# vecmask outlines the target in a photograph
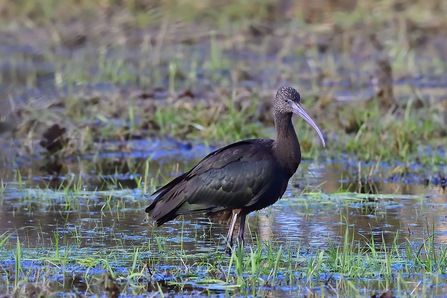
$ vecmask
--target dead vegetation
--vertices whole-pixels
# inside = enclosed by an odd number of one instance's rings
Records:
[[[17,149],[24,154],[35,154],[35,143],[41,141],[46,130],[57,125],[65,130],[65,145],[44,135],[42,148],[59,151],[66,156],[96,150],[103,141],[122,141],[167,135],[182,139],[195,139],[226,143],[242,138],[267,136],[272,125],[271,102],[274,90],[283,85],[293,85],[300,90],[305,106],[329,137],[332,158],[346,152],[361,159],[404,160],[418,158],[418,162],[430,163],[437,158],[433,155],[419,158],[425,144],[439,149],[444,143],[446,104],[443,80],[447,47],[443,37],[447,24],[444,13],[447,9],[442,1],[302,1],[258,2],[228,1],[224,4],[213,1],[77,1],[51,4],[43,0],[34,0],[0,5],[3,25],[0,36],[9,49],[16,49],[14,54],[5,53],[0,62],[3,84],[14,86],[10,95],[13,122],[0,121],[0,131],[12,129],[22,147]],[[313,157],[321,153],[315,145],[317,140],[302,141],[303,150]],[[307,135],[308,131],[301,128],[300,133]],[[445,157],[436,161],[445,164]],[[442,150],[433,154],[443,155]]]

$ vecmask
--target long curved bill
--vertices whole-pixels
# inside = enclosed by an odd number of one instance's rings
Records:
[[[292,107],[293,112],[299,116],[307,122],[315,129],[319,136],[322,142],[324,147],[325,147],[325,141],[322,133],[316,124],[312,119],[305,111],[299,103],[295,103]]]

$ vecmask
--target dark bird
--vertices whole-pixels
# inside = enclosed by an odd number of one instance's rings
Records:
[[[152,204],[144,210],[156,221],[158,226],[179,216],[187,214],[204,213],[211,218],[230,221],[230,225],[227,237],[229,247],[233,246],[233,232],[238,217],[240,217],[240,226],[238,234],[239,242],[243,242],[246,215],[251,212],[265,208],[275,203],[284,194],[289,180],[296,171],[301,161],[300,145],[291,120],[293,113],[297,114],[311,125],[317,132],[324,146],[325,142],[321,132],[315,123],[300,105],[300,95],[296,90],[290,87],[283,87],[278,90],[274,101],[273,110],[275,125],[277,132],[277,139],[253,139],[245,140],[234,143],[210,153],[188,172],[184,173],[156,191],[153,195],[157,195]]]

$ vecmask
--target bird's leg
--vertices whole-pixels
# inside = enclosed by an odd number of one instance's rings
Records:
[[[242,214],[241,216],[240,214],[240,226],[238,234],[238,237],[239,245],[243,246],[244,242],[244,234],[246,219],[246,214]]]
[[[231,249],[233,245],[233,235],[234,229],[236,222],[238,214],[237,213],[233,213],[227,236],[227,248],[226,252],[231,255]]]

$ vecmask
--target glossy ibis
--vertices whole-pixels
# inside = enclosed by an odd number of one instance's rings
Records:
[[[205,213],[210,217],[230,222],[227,241],[230,248],[233,244],[233,232],[238,217],[240,217],[240,226],[238,234],[239,242],[243,242],[246,215],[251,212],[265,208],[275,203],[284,194],[289,180],[296,171],[301,161],[301,155],[300,146],[292,122],[292,114],[295,113],[309,123],[317,132],[324,146],[325,142],[321,132],[315,123],[300,105],[300,95],[296,90],[290,87],[283,87],[278,90],[274,100],[273,110],[275,125],[277,132],[277,139],[251,139],[234,143],[210,153],[188,172],[184,173],[156,191],[153,195],[157,195],[152,204],[144,210],[156,221],[158,226],[181,215],[199,213]]]

